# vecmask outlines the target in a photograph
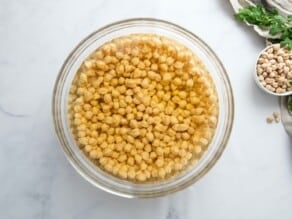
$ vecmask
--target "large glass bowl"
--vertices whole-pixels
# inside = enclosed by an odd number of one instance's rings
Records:
[[[162,20],[143,18],[136,18],[117,22],[104,27],[96,31],[84,39],[69,55],[62,67],[57,78],[53,94],[52,107],[53,117],[56,133],[67,158],[80,175],[95,186],[113,194],[129,198],[136,197],[154,197],[166,195],[183,189],[189,186],[205,175],[209,171],[219,158],[225,148],[231,132],[233,122],[234,108],[232,89],[226,72],[221,62],[212,50],[198,37],[189,31],[177,25]],[[71,132],[67,114],[67,108],[69,89],[73,79],[78,69],[87,56],[89,55],[100,46],[111,39],[124,35],[132,34],[133,33],[153,33],[174,39],[183,44],[193,51],[205,64],[213,79],[218,93],[219,103],[219,115],[217,128],[214,136],[207,150],[198,163],[180,174],[164,181],[144,183],[135,183],[120,179],[107,173],[92,163],[79,148],[76,143]]]

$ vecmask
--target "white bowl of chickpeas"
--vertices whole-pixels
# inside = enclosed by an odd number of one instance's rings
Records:
[[[261,51],[257,59],[256,64],[255,76],[255,80],[258,86],[267,93],[276,96],[287,96],[292,94],[292,51],[285,47],[281,48],[280,44],[272,44]]]
[[[216,162],[224,150],[232,129],[234,110],[232,90],[227,74],[221,62],[211,49],[200,39],[192,33],[174,24],[164,21],[146,18],[139,18],[116,22],[98,30],[87,37],[71,53],[63,65],[56,82],[53,97],[53,115],[56,132],[66,156],[74,168],[87,180],[94,185],[110,193],[125,197],[154,197],[166,195],[183,189],[195,182],[207,173]]]

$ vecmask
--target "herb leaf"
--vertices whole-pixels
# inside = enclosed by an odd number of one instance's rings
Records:
[[[292,48],[292,39],[286,38],[284,40],[280,42],[281,47],[287,46],[290,51]]]
[[[288,110],[291,111],[292,111],[292,101],[291,99],[288,103]]]
[[[292,49],[292,15],[288,15],[287,17],[284,17],[278,14],[278,12],[275,8],[274,10],[270,12],[266,11],[264,7],[258,5],[256,6],[249,6],[242,9],[236,14],[235,15],[236,19],[240,21],[259,26],[260,28],[269,30],[269,32],[272,36],[279,35],[281,47],[286,47],[287,45],[288,49]]]

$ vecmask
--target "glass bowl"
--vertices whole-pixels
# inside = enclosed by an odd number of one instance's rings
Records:
[[[91,34],[78,44],[76,48],[71,52],[62,67],[56,80],[53,94],[52,107],[53,119],[56,132],[62,147],[67,158],[79,174],[93,185],[110,193],[128,198],[139,197],[144,198],[162,196],[181,190],[191,185],[205,175],[212,167],[220,157],[225,148],[231,132],[234,114],[234,106],[232,90],[227,74],[221,62],[212,50],[198,37],[189,31],[179,26],[169,22],[155,19],[143,18],[125,20],[110,24],[98,30]],[[120,179],[107,173],[93,164],[79,148],[76,143],[71,132],[67,114],[67,107],[69,90],[73,79],[78,69],[82,63],[93,51],[106,42],[114,38],[134,33],[152,33],[168,37],[174,39],[183,44],[193,51],[203,62],[213,78],[218,93],[219,103],[219,115],[217,127],[213,138],[205,153],[196,165],[189,168],[180,174],[163,181],[144,183],[136,183]]]

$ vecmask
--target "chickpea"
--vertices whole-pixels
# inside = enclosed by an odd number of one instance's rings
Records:
[[[149,131],[146,135],[146,136],[148,140],[148,141],[152,142],[154,138],[153,134],[150,132]]]
[[[218,113],[218,97],[212,81],[200,60],[185,47],[174,41],[156,35],[146,34],[135,34],[118,38],[106,43],[86,59],[78,71],[70,89],[70,94],[68,102],[68,114],[72,131],[80,148],[104,170],[123,179],[142,182],[149,180],[162,180],[178,173],[196,162],[207,148],[217,125]],[[289,60],[283,56],[279,67],[278,59],[267,52],[265,56],[260,58],[257,67],[259,79],[276,92],[281,92],[288,87],[285,75],[286,70],[285,66],[286,62],[290,64]],[[275,73],[278,68],[282,71],[280,77]]]
[[[186,131],[187,130],[189,126],[186,124],[175,124],[173,127],[174,130],[179,132]]]
[[[276,93],[282,93],[288,91],[288,88],[286,87],[283,88],[282,85],[283,81],[288,79],[288,75],[289,71],[291,71],[289,68],[289,60],[285,57],[289,56],[292,52],[285,48],[275,49],[281,46],[278,45],[280,44],[275,44],[270,48],[265,51],[259,58],[257,65],[257,72],[258,78],[260,83],[269,90]]]

